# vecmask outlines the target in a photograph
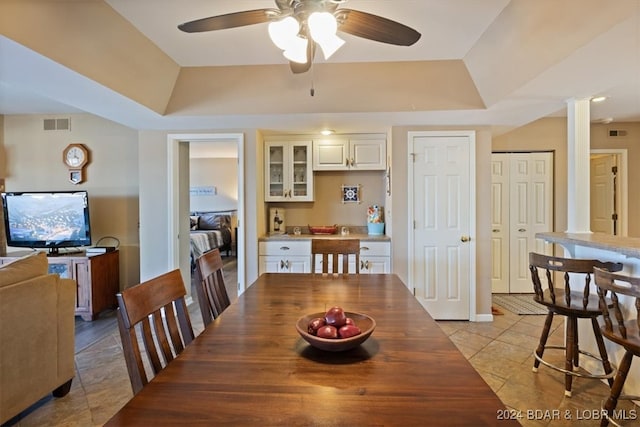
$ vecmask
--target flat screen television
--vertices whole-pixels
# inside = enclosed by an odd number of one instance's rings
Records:
[[[42,248],[48,249],[50,254],[57,254],[59,248],[70,248],[87,246],[91,245],[91,238],[88,196],[87,191],[51,191],[49,192],[10,192],[2,193],[2,202],[4,214],[4,223],[8,246],[15,247]]]

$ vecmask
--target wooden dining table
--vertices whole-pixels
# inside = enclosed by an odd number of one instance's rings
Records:
[[[268,273],[262,275],[175,359],[121,409],[106,425],[111,426],[205,425],[262,426],[469,426],[520,425],[509,416],[500,400],[397,276],[393,274],[330,276],[315,274],[284,274]],[[357,348],[343,352],[329,352],[316,349],[303,340],[295,328],[296,321],[304,315],[324,311],[337,304],[347,311],[367,314],[375,319],[377,325],[372,335]]]

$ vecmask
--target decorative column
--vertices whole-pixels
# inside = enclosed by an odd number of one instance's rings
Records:
[[[590,103],[590,99],[569,99],[567,103],[568,142],[567,163],[568,172],[567,207],[567,233],[590,233]]]

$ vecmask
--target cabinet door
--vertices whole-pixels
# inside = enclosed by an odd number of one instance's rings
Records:
[[[390,261],[389,257],[365,257],[361,259],[361,263],[360,274],[377,274],[390,273]]]
[[[313,178],[311,156],[311,141],[279,141],[277,142],[267,142],[265,148],[265,200],[273,202],[292,201],[313,201]]]
[[[281,257],[271,256],[259,256],[259,274],[268,273],[277,273],[281,271],[279,266],[282,259]]]
[[[89,270],[89,261],[84,258],[73,259],[73,277],[77,283],[76,315],[83,311],[91,314],[92,282],[92,276]]]
[[[267,143],[265,153],[265,201],[286,201],[286,194],[287,188],[286,177],[289,172],[287,167],[288,157],[287,148],[285,143]]]
[[[310,273],[310,257],[291,257],[287,259],[286,258],[285,263],[286,271],[282,272],[295,273]]]
[[[328,138],[326,139],[313,140],[313,170],[349,170],[349,140],[345,138]]]
[[[349,142],[349,162],[351,169],[358,170],[386,170],[386,139],[376,138],[378,139],[351,139]]]
[[[312,145],[310,141],[296,141],[290,143],[290,153],[291,163],[289,177],[290,182],[288,196],[290,201],[313,201],[313,188],[312,153]]]

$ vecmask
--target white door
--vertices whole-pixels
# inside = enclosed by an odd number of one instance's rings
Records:
[[[413,229],[411,235],[412,245],[410,257],[413,261],[410,270],[410,281],[413,285],[416,297],[434,319],[471,319],[470,294],[475,287],[474,249],[473,236],[475,217],[475,195],[472,185],[475,181],[475,134],[471,132],[409,132],[410,156],[410,199]]]
[[[617,171],[615,157],[614,155],[603,154],[601,155],[592,155],[590,161],[590,182],[591,187],[590,206],[590,227],[592,232],[599,232],[614,235],[614,216],[616,212],[614,200],[614,178]]]
[[[535,237],[535,233],[553,231],[553,153],[493,153],[492,161],[492,293],[532,293],[528,257],[529,252],[551,253],[551,245]]]
[[[492,256],[491,279],[493,293],[509,293],[509,287],[509,173],[509,155],[505,153],[497,153],[492,155],[491,169],[492,181],[491,189],[492,223],[491,246]]]

